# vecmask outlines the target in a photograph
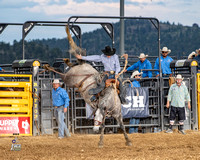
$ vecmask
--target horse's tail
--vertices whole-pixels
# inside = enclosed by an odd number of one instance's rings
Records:
[[[67,38],[69,42],[70,46],[70,50],[69,51],[71,55],[72,53],[75,57],[77,54],[86,55],[86,51],[77,46],[72,37],[71,36],[70,32],[69,27],[67,24],[65,29],[67,34]]]

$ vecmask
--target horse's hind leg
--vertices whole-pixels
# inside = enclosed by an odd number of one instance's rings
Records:
[[[101,148],[103,147],[103,139],[105,127],[105,124],[102,124],[101,130],[101,134],[99,144],[98,142],[99,148]]]
[[[126,142],[127,147],[128,146],[132,146],[132,143],[128,137],[127,133],[126,132],[125,127],[123,123],[122,116],[120,115],[117,120],[120,125],[120,127],[123,131]]]

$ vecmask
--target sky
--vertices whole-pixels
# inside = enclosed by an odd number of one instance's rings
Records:
[[[67,21],[69,17],[74,16],[120,16],[120,0],[0,0],[0,23],[23,23],[27,21]],[[131,17],[152,17],[157,18],[160,22],[165,22],[169,21],[170,23],[181,24],[185,26],[191,26],[196,22],[200,27],[200,10],[199,8],[200,4],[200,0],[124,0],[124,16]],[[34,27],[34,29],[30,32],[26,38],[26,40],[38,39],[47,38],[63,38],[67,36],[63,27]],[[22,27],[14,25],[12,26],[8,26],[0,36],[0,41],[8,42],[11,43],[15,40],[20,40],[22,37]],[[83,32],[91,31],[99,27],[98,25],[83,25]],[[113,18],[106,21],[114,22]],[[82,21],[88,21],[86,18]]]

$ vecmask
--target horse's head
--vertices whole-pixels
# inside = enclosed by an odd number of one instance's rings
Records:
[[[99,129],[103,121],[103,117],[105,117],[103,115],[104,113],[102,109],[98,108],[95,113],[94,121],[94,125],[93,130],[96,134],[97,133],[99,132]]]
[[[93,131],[96,132],[98,132],[101,125],[102,124],[104,123],[105,117],[111,117],[109,116],[118,117],[121,113],[121,103],[118,95],[117,92],[113,86],[111,86],[107,88],[102,92],[100,97],[99,98],[98,108],[96,112],[95,111],[94,124]]]

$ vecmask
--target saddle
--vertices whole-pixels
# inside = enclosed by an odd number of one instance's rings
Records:
[[[115,83],[116,83],[117,93],[119,94],[120,93],[119,86],[119,81],[117,79],[117,83],[115,79],[107,79],[105,83],[105,88],[109,87]]]

